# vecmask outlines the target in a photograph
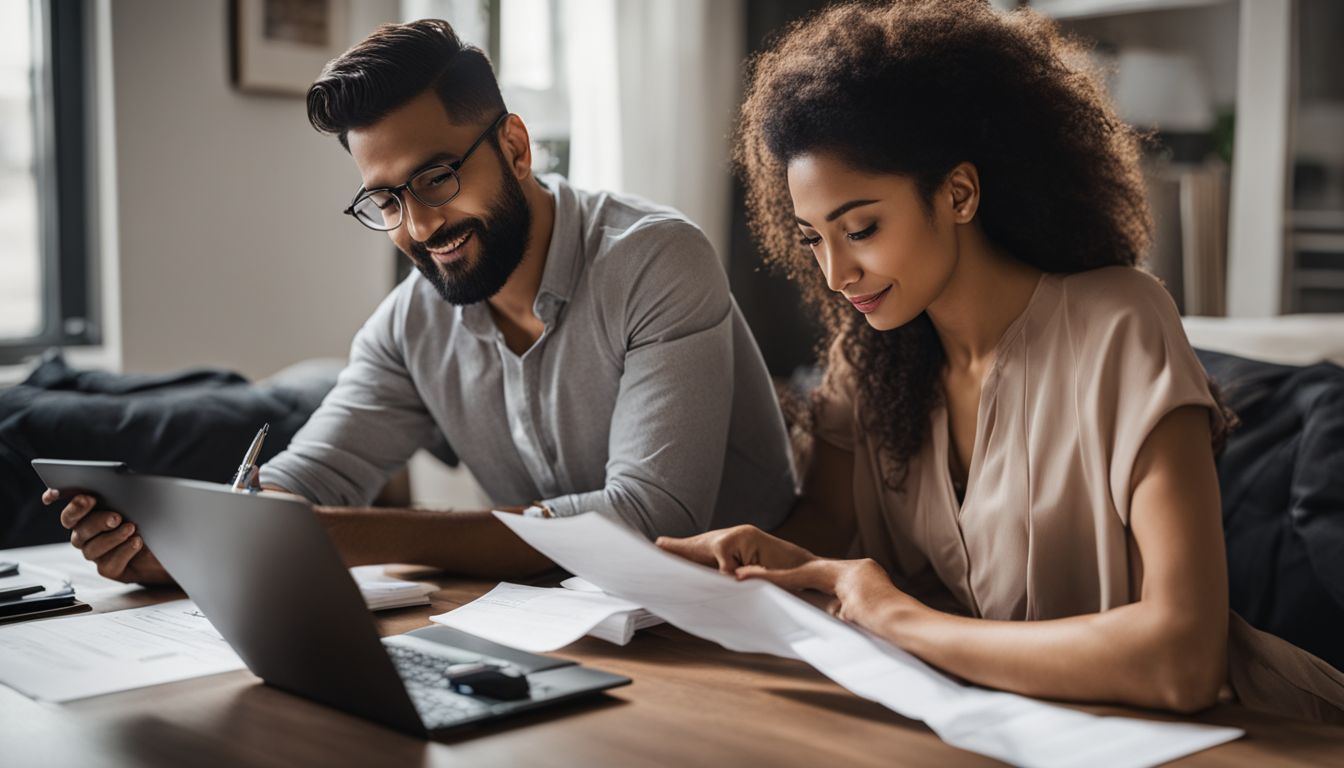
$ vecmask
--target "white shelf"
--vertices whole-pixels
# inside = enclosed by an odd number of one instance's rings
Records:
[[[1142,12],[1171,10],[1221,5],[1232,0],[1032,0],[1029,4],[1033,9],[1043,14],[1060,19],[1071,19],[1117,15]]]

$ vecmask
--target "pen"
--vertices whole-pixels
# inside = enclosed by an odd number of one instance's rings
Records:
[[[269,423],[263,425],[254,438],[245,456],[236,473],[232,483],[232,489],[236,492],[246,492],[258,490],[250,485],[260,451],[265,438],[269,430]]]

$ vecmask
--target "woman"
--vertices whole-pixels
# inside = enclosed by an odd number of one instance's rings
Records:
[[[1344,723],[1344,675],[1312,656],[1229,615],[1215,450],[1229,422],[1184,334],[1176,309],[1161,285],[1134,266],[1148,244],[1149,222],[1135,133],[1116,117],[1083,51],[1030,11],[1000,15],[978,0],[915,0],[882,7],[844,4],[794,26],[753,63],[736,150],[755,230],[770,258],[801,284],[832,337],[825,380],[814,398],[811,457],[800,504],[775,537],[746,526],[658,543],[669,550],[744,577],[831,594],[834,612],[969,682],[1044,698],[1128,704],[1191,713],[1233,695],[1248,706]]]

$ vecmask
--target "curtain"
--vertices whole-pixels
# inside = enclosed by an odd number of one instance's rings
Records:
[[[741,89],[745,48],[745,2],[734,0],[561,0],[566,85],[570,106],[570,180],[579,186],[634,194],[679,209],[702,228],[722,258],[727,258],[731,218],[730,135]]]

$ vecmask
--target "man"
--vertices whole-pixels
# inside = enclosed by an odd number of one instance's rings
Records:
[[[354,339],[349,365],[328,397],[284,452],[260,469],[260,483],[266,490],[296,493],[319,505],[317,512],[348,563],[414,562],[479,576],[518,577],[552,565],[486,512],[366,508],[390,476],[441,432],[500,509],[564,517],[594,510],[617,517],[649,536],[688,535],[741,522],[773,527],[794,502],[793,472],[784,426],[762,359],[729,293],[724,270],[703,234],[676,212],[627,197],[574,190],[559,176],[533,177],[528,132],[520,118],[507,112],[487,58],[440,20],[382,27],[326,67],[308,94],[309,119],[318,130],[336,135],[358,165],[364,184],[346,212],[362,225],[386,232],[418,269],[386,298]],[[129,522],[81,495],[61,512],[72,541],[107,577],[147,583],[169,580]]]

